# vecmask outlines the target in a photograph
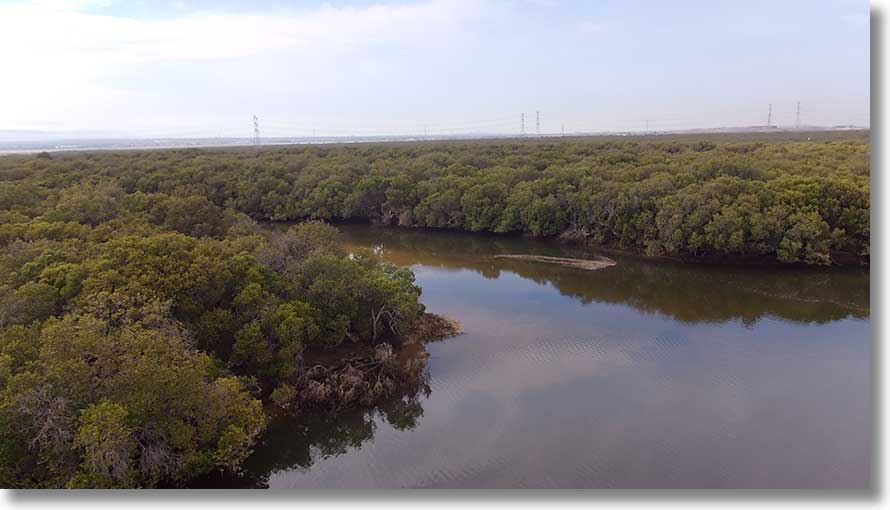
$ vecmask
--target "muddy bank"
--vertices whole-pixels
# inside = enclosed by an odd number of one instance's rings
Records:
[[[424,383],[427,353],[423,346],[425,342],[445,339],[462,333],[462,324],[454,319],[430,313],[424,313],[409,333],[395,343],[382,343],[373,347],[363,344],[345,345],[330,351],[307,353],[304,368],[293,384],[283,385],[273,393],[271,399],[277,407],[293,411],[301,409],[318,408],[336,411],[355,406],[370,406],[406,388]]]
[[[441,340],[462,334],[463,332],[463,324],[452,318],[431,313],[424,313],[415,325],[413,329],[404,339],[404,343],[418,342],[420,343]]]
[[[587,270],[597,270],[616,265],[616,262],[611,259],[604,257],[598,257],[595,259],[581,259],[535,255],[495,255],[494,258],[517,260],[561,265],[567,267],[572,267]]]

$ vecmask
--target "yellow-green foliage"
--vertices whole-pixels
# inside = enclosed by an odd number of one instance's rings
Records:
[[[337,230],[318,222],[303,223],[281,233],[260,229],[249,217],[236,211],[224,196],[228,185],[206,174],[200,184],[181,186],[163,176],[160,167],[143,175],[116,173],[117,157],[110,154],[97,172],[93,155],[62,162],[53,158],[0,159],[0,363],[0,485],[11,487],[142,487],[179,484],[215,469],[238,470],[267,421],[259,400],[278,388],[276,400],[281,401],[289,382],[299,378],[304,350],[329,348],[346,340],[371,342],[399,334],[401,326],[413,322],[423,310],[411,271],[394,269],[370,255],[352,256],[340,247]],[[217,186],[222,194],[204,193],[207,184]]]
[[[0,192],[7,219],[0,231],[0,239],[60,239],[84,234],[84,225],[99,225],[113,218],[135,216],[145,223],[196,237],[223,237],[240,212],[257,219],[296,220],[311,218],[360,220],[389,224],[552,236],[565,233],[609,246],[655,254],[720,259],[756,256],[783,262],[828,264],[836,253],[864,257],[869,253],[869,142],[866,132],[772,135],[725,135],[702,139],[681,136],[657,141],[552,140],[269,148],[257,154],[255,150],[192,150],[54,155],[53,159],[7,158],[0,160]]]

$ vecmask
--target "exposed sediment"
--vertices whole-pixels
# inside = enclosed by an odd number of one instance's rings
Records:
[[[459,335],[463,333],[463,326],[461,322],[451,318],[431,313],[424,313],[416,322],[413,329],[410,334],[406,335],[403,343],[436,341]]]
[[[315,364],[306,367],[289,392],[291,396],[283,406],[296,408],[317,407],[339,410],[356,405],[363,406],[371,405],[390,396],[403,389],[424,383],[427,353],[423,346],[425,342],[439,340],[461,334],[462,326],[460,322],[437,314],[424,313],[414,325],[410,333],[405,336],[397,347],[385,342],[373,348],[366,346],[354,346],[348,356],[334,357],[316,357]]]
[[[594,259],[581,259],[535,255],[495,255],[494,258],[506,259],[562,265],[566,267],[573,267],[586,270],[597,270],[617,265],[615,261],[606,257],[599,256]]]

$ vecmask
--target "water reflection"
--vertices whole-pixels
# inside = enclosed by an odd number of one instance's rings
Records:
[[[539,283],[551,284],[563,295],[588,303],[595,301],[629,305],[641,311],[664,314],[684,322],[719,322],[739,319],[749,325],[766,315],[793,321],[823,323],[848,317],[863,318],[869,316],[869,289],[868,270],[860,268],[834,268],[830,269],[729,267],[646,260],[638,257],[607,254],[618,261],[618,266],[590,272],[553,265],[493,258],[495,254],[533,254],[585,258],[584,250],[576,247],[524,238],[345,225],[341,227],[349,245],[380,248],[390,262],[405,266],[418,265],[450,270],[470,269],[490,279],[498,278],[505,270]]]
[[[385,424],[395,430],[409,430],[416,427],[424,412],[422,400],[430,394],[430,387],[425,384],[395,396],[374,408],[350,409],[339,413],[323,412],[307,412],[295,415],[283,413],[273,417],[262,439],[239,473],[215,473],[192,484],[194,488],[270,488],[270,477],[280,472],[292,471],[301,472],[308,470],[317,461],[347,453],[372,440],[379,424]]]
[[[619,256],[617,266],[593,272],[492,258],[498,252],[577,256],[572,248],[522,239],[344,226],[346,241],[357,247],[381,247],[390,262],[413,266],[428,309],[462,320],[466,331],[462,336],[429,345],[428,387],[376,408],[333,416],[306,416],[275,421],[238,480],[224,485],[288,488],[608,488],[867,488],[872,469],[868,271],[768,270],[659,263]]]

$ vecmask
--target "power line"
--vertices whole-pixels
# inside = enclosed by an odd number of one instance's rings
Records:
[[[330,134],[339,131],[356,135],[401,134],[409,135],[424,131],[429,134],[487,129],[494,127],[505,127],[513,123],[508,116],[507,118],[467,121],[457,124],[428,124],[424,123],[382,126],[369,126],[362,128],[356,128],[356,126],[340,125],[331,124],[322,126],[312,125],[302,125],[279,120],[279,121],[264,119],[264,128],[267,133],[270,127],[277,133],[290,134],[297,132],[308,132],[316,128],[322,129]]]
[[[422,136],[427,139],[460,135],[499,136],[515,136],[515,115],[508,112],[504,117],[456,118],[449,120],[443,119],[438,124],[434,119],[376,124],[372,119],[362,118],[353,119],[351,126],[349,120],[336,118],[321,120],[291,117],[263,118],[262,134],[259,127],[259,116],[252,115],[253,132],[246,137],[238,134],[237,125],[219,134],[220,137],[240,138],[250,144],[281,143],[284,138],[317,138],[322,135],[327,138],[348,137]],[[567,136],[578,133],[639,132],[639,126],[642,122],[647,133],[656,134],[666,131],[701,128],[765,127],[755,118],[760,115],[749,109],[749,115],[743,119],[721,114],[727,121],[716,120],[681,112],[647,112],[635,118],[613,119],[600,125],[572,124]],[[207,137],[208,129],[195,126],[187,128],[179,127],[174,131],[149,131],[139,135],[146,137]],[[802,101],[796,100],[793,112],[794,117],[784,124],[781,115],[776,122],[785,126],[803,128]],[[565,123],[561,120],[560,130],[543,130],[540,117],[540,110],[535,110],[535,133],[539,136],[559,135],[565,133]],[[520,116],[519,134],[524,137],[530,136],[531,126],[525,126],[525,111]],[[778,126],[773,121],[773,104],[768,103],[767,125],[770,130]],[[867,124],[869,119],[868,113],[861,113],[851,124]],[[810,112],[807,125],[813,122],[820,123],[822,118]]]

